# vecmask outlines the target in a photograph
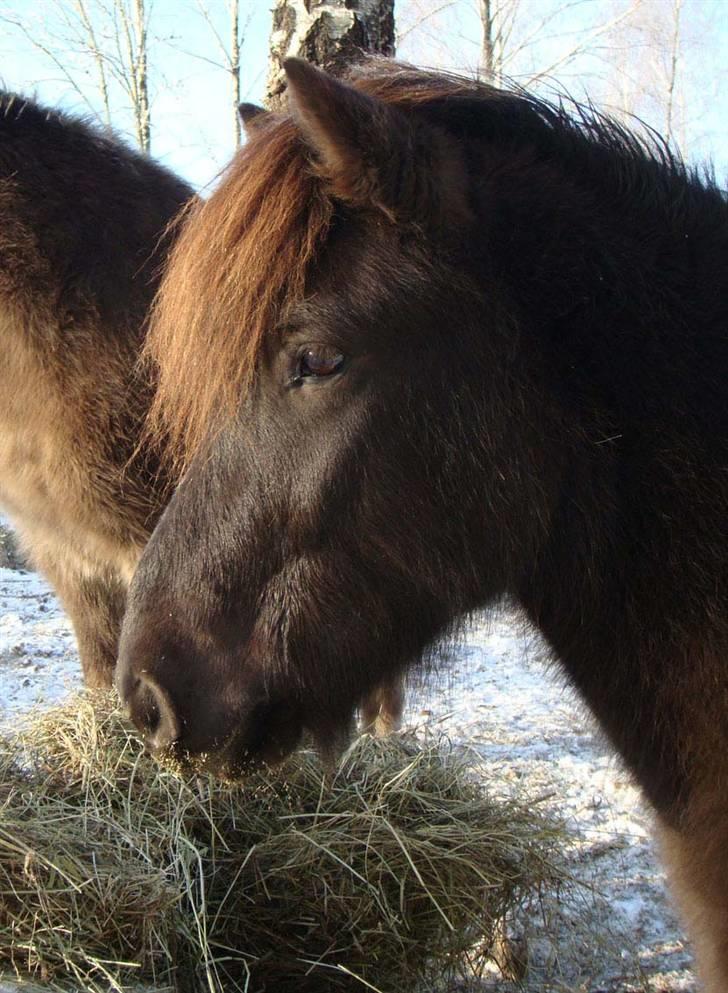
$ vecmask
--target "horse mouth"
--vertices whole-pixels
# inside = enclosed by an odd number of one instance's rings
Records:
[[[238,780],[252,769],[262,767],[274,767],[282,763],[297,747],[303,734],[303,724],[295,707],[282,704],[256,707],[250,722],[242,731],[235,732],[218,755],[212,757],[216,775],[229,780]]]
[[[277,767],[295,750],[303,735],[303,724],[295,708],[287,705],[266,703],[257,705],[253,708],[240,728],[233,730],[223,741],[215,741],[210,748],[191,751],[185,748],[184,740],[175,741],[169,748],[155,754],[155,758],[182,773],[210,774],[219,779],[229,782],[239,781],[254,770]]]
[[[353,714],[348,719],[308,721],[296,703],[266,698],[250,706],[227,733],[209,740],[188,733],[190,729],[186,722],[180,722],[182,733],[158,747],[156,734],[146,733],[146,750],[161,765],[180,775],[209,775],[226,782],[239,782],[252,772],[278,767],[296,750],[304,736],[317,750],[325,766],[333,764],[350,741],[353,724]]]

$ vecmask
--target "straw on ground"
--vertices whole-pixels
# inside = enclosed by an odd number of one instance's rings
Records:
[[[469,971],[474,947],[487,948],[503,917],[559,878],[559,831],[532,807],[489,796],[472,775],[466,755],[443,740],[424,746],[407,737],[357,739],[333,770],[325,771],[313,752],[302,750],[276,771],[258,770],[238,784],[225,784],[206,776],[181,776],[148,758],[109,697],[87,695],[33,719],[17,735],[0,737],[0,969],[63,989],[81,986],[89,991],[132,990],[146,984],[158,991],[273,991],[277,993],[375,989],[387,993],[431,989],[445,977]]]

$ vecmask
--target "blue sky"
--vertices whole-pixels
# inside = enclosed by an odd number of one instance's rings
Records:
[[[150,52],[153,135],[151,152],[201,188],[211,185],[233,152],[229,83],[225,71],[211,63],[221,60],[213,33],[192,0],[151,0]],[[724,124],[728,116],[728,0],[684,0],[683,29],[685,46],[684,107],[688,151],[693,158],[713,157],[719,177],[728,175],[728,152]],[[62,72],[17,30],[0,24],[0,72],[6,88],[35,94],[47,103],[86,113],[98,100],[89,70],[69,46],[57,41],[64,31],[58,14],[59,0],[0,0],[0,10],[24,20],[38,40],[53,46],[58,59],[82,84],[88,103],[64,80]],[[480,27],[474,0],[434,3],[427,0],[397,0],[397,19],[403,37],[398,54],[410,61],[471,72],[477,68]],[[521,82],[536,69],[554,64],[581,33],[588,33],[623,9],[631,0],[582,0],[566,4],[563,0],[521,0],[522,21],[516,43],[547,15],[557,12],[508,70]],[[601,104],[615,86],[615,72],[637,75],[648,70],[647,55],[636,50],[640,38],[635,34],[616,47],[600,38],[591,54],[559,67],[550,83],[554,88],[566,88],[578,98],[588,94]],[[264,89],[271,18],[268,0],[241,0],[242,16],[246,26],[242,57],[243,99],[261,101]],[[206,0],[219,34],[227,35],[226,0]],[[132,127],[122,97],[114,99],[114,127],[123,133]],[[662,122],[644,100],[636,109],[660,130]],[[659,15],[665,8],[665,0],[643,0],[648,14]],[[613,64],[623,58],[624,67]],[[439,9],[435,16],[422,16]]]
[[[150,46],[152,117],[152,153],[201,188],[210,183],[229,160],[233,147],[228,74],[210,62],[221,60],[214,34],[191,0],[151,0]],[[0,72],[5,88],[35,95],[48,104],[84,113],[91,111],[58,69],[17,30],[0,26]],[[242,55],[243,99],[261,101],[264,90],[271,16],[267,0],[241,0],[242,20],[247,24]],[[57,55],[83,83],[91,105],[99,107],[93,79],[86,76],[84,65],[57,39],[64,32],[54,0],[17,0],[1,6],[27,21],[38,40],[55,41]],[[225,0],[209,0],[208,5],[221,36],[228,37]],[[114,127],[122,133],[131,133],[132,123],[121,97],[114,101]]]

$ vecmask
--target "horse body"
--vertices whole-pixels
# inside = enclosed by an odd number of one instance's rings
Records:
[[[340,738],[356,705],[379,684],[426,657],[432,644],[469,613],[505,596],[523,605],[643,789],[656,812],[672,877],[695,938],[703,976],[712,993],[728,988],[728,204],[712,183],[691,174],[662,147],[650,147],[595,114],[571,119],[562,109],[453,78],[376,65],[346,85],[293,60],[288,66],[292,114],[262,127],[182,235],[163,284],[148,344],[160,371],[153,416],[188,468],[140,560],[122,636],[118,687],[151,747],[211,755],[210,763],[234,770],[253,756],[278,758],[308,729],[328,748]]]
[[[168,495],[168,484],[151,450],[137,450],[152,388],[137,367],[146,318],[171,239],[164,231],[193,191],[162,167],[77,119],[44,109],[23,98],[4,93],[0,99],[0,331],[3,343],[0,370],[5,387],[0,396],[0,501],[14,521],[29,556],[56,588],[75,625],[86,682],[95,685],[110,685],[127,587],[142,549]]]

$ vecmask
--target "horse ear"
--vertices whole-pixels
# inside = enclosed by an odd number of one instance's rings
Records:
[[[268,113],[264,108],[252,103],[244,103],[238,104],[238,115],[246,134],[249,138],[261,124],[265,123]]]
[[[391,218],[432,219],[442,214],[448,194],[437,180],[442,179],[451,187],[451,152],[442,134],[412,120],[398,109],[343,82],[299,59],[289,58],[284,63],[288,85],[289,110],[304,139],[316,156],[319,172],[326,181],[333,196],[353,205],[377,207]],[[465,183],[461,181],[458,196],[462,197]]]
[[[289,111],[307,143],[317,157],[320,173],[327,181],[333,196],[353,204],[362,205],[373,202],[383,206],[381,166],[391,158],[394,151],[392,145],[401,139],[401,123],[395,119],[400,116],[380,102],[334,78],[300,59],[290,58],[283,63],[287,78]]]

